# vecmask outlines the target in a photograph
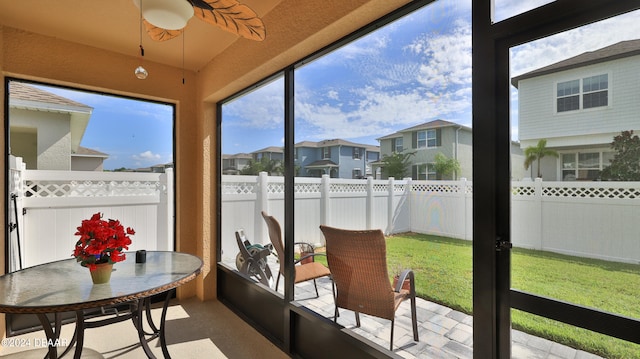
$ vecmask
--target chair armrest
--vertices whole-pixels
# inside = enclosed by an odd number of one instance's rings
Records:
[[[305,259],[310,258],[312,258],[316,256],[326,256],[326,254],[324,253],[310,253],[302,257],[295,261],[294,260],[294,265],[300,262]]]
[[[405,280],[408,278],[410,282],[410,291],[411,295],[415,295],[415,285],[414,272],[410,269],[405,269],[400,275],[397,283],[395,289],[394,287],[394,292],[400,292],[400,291]]]

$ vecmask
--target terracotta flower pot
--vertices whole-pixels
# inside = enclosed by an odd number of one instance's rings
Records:
[[[302,264],[310,263],[314,261],[314,260],[313,256],[307,257],[309,258],[305,258],[304,257],[314,253],[312,252],[302,252],[301,251],[300,258],[304,258],[299,262]]]
[[[113,263],[103,263],[101,264],[97,264],[95,269],[90,271],[91,277],[94,284],[100,284],[109,283],[113,267]]]
[[[402,289],[405,290],[410,290],[410,282],[409,278],[406,278],[403,283],[402,285]],[[395,289],[397,285],[399,278],[399,277],[400,276],[396,275],[393,280],[393,288]]]

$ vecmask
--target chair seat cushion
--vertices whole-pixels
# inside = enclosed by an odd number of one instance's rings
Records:
[[[329,269],[322,264],[318,262],[313,262],[309,263],[295,266],[295,283],[297,283],[321,277],[331,275]]]
[[[400,292],[394,292],[394,310],[398,310],[397,309],[402,302],[403,301],[410,298],[410,292],[407,290],[401,289]]]

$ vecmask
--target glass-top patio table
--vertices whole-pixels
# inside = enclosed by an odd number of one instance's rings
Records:
[[[185,253],[154,251],[146,251],[146,263],[136,263],[136,253],[128,253],[125,261],[114,264],[111,280],[106,284],[93,285],[88,269],[79,265],[74,258],[40,265],[20,270],[0,277],[0,313],[33,314],[38,315],[48,340],[48,358],[58,358],[58,348],[61,325],[61,312],[76,312],[76,327],[74,336],[67,348],[60,356],[64,356],[75,345],[74,358],[80,358],[83,344],[84,329],[95,327],[131,319],[137,329],[140,343],[149,358],[155,358],[147,343],[147,336],[158,337],[165,358],[170,358],[166,345],[164,334],[165,321],[168,304],[171,297],[171,290],[193,279],[200,273],[203,262],[198,257]],[[85,310],[118,305],[127,304],[131,310],[126,314],[95,321],[85,320]],[[151,296],[162,293],[167,293],[158,329],[152,319],[150,313]],[[152,331],[148,334],[143,327],[143,312]],[[55,318],[53,328],[47,314],[54,314]]]

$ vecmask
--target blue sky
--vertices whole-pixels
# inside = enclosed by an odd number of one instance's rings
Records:
[[[440,0],[296,70],[295,141],[316,141],[339,138],[360,143],[378,145],[377,138],[411,126],[437,119],[442,119],[471,127],[471,0]],[[138,168],[172,161],[172,107],[137,101],[56,90],[58,94],[93,107],[94,112],[81,145],[110,154],[104,168]],[[256,151],[269,146],[282,146],[284,141],[283,106],[283,83],[280,79],[226,105],[223,110],[222,151],[226,154]],[[513,48],[511,52],[511,75],[515,76],[587,51],[591,51],[621,41],[640,37],[640,15],[635,12]],[[550,2],[546,0],[495,0],[497,21]],[[517,91],[512,86],[511,127],[513,140],[518,140],[517,110]]]
[[[378,138],[421,123],[441,119],[471,127],[471,1],[441,0],[401,19],[298,69],[295,75],[296,102],[295,109],[295,141],[318,141],[339,138],[360,143],[378,145]],[[282,146],[284,138],[283,121],[283,85],[280,79],[226,105],[223,110],[222,151],[226,154],[256,151],[269,146]],[[639,16],[636,12],[526,44],[511,50],[511,75],[515,76],[587,51],[591,51],[624,40],[636,38],[640,33]],[[496,21],[500,20],[550,2],[549,0],[496,0]],[[512,86],[511,126],[512,140],[518,140],[518,115],[517,92]]]
[[[40,88],[91,107],[93,111],[80,146],[107,153],[109,157],[104,164],[104,168],[110,170],[123,167],[128,168],[140,168],[160,164],[168,163],[173,161],[173,107],[168,105],[79,91],[74,91],[53,87],[37,86]]]

